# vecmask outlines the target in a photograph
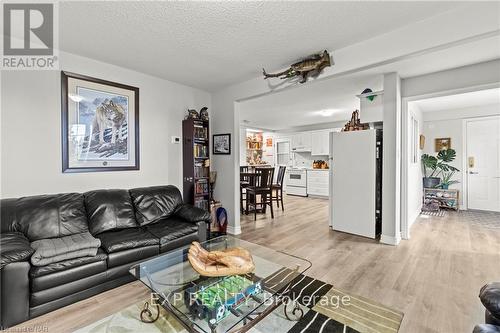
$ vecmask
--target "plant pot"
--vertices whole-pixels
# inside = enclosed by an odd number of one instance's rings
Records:
[[[441,184],[441,188],[447,190],[449,189],[449,185],[447,184]]]
[[[434,188],[440,184],[440,178],[438,177],[424,177],[423,180],[423,187],[426,188]]]

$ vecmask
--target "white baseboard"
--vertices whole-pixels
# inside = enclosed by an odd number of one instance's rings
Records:
[[[397,237],[385,235],[382,234],[380,238],[380,243],[386,244],[389,245],[393,245],[395,246],[399,244],[401,240],[401,236]]]
[[[228,225],[227,228],[227,233],[233,235],[238,235],[242,233],[240,225],[236,227]]]

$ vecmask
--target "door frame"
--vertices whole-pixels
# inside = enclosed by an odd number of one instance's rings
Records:
[[[500,119],[500,115],[494,115],[492,116],[486,116],[474,117],[462,119],[462,152],[463,156],[462,163],[462,174],[463,186],[462,201],[464,203],[460,207],[461,210],[468,210],[468,174],[467,170],[468,166],[467,141],[467,124],[472,121],[494,119]]]
[[[406,148],[408,144],[407,139],[409,129],[408,118],[408,103],[410,102],[429,98],[446,96],[496,88],[500,88],[500,82],[473,86],[463,88],[441,91],[427,94],[404,97],[402,98],[401,117],[401,156],[402,154],[401,163],[401,208],[400,212],[401,234],[402,239],[410,239],[410,235],[408,215],[408,171],[409,163],[408,165],[410,151]]]

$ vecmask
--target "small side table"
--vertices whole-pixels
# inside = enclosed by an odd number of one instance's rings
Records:
[[[442,208],[453,209],[458,211],[459,207],[459,189],[448,189],[428,188],[424,188],[424,205],[427,199],[439,203],[439,207]]]

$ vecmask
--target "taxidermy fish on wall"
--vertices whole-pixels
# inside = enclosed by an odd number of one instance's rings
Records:
[[[315,54],[308,57],[300,61],[293,64],[289,68],[282,72],[269,74],[263,68],[264,79],[275,77],[279,77],[281,79],[286,79],[300,76],[301,78],[300,83],[305,83],[309,75],[313,75],[315,76],[319,75],[324,68],[331,66],[332,62],[329,54],[326,50],[319,54]]]

